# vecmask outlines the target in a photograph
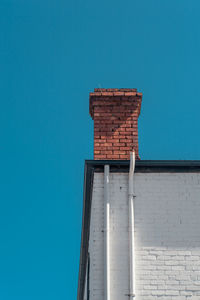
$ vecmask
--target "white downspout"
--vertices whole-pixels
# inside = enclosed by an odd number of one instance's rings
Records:
[[[109,196],[109,165],[105,165],[104,168],[104,296],[105,300],[110,300],[110,249],[109,232],[110,234],[109,227],[110,207]]]
[[[134,192],[133,181],[135,166],[135,153],[134,151],[130,153],[130,160],[129,179],[129,191],[128,195],[129,201],[129,248],[130,268],[130,299],[133,299],[135,296],[135,266],[134,243],[135,245],[134,238]]]

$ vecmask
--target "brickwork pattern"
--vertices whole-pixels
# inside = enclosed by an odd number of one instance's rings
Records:
[[[136,300],[200,300],[200,203],[199,199],[200,191],[200,173],[136,173],[134,177],[135,203],[135,266]],[[110,236],[111,290],[111,300],[127,300],[129,291],[129,248],[128,243],[129,239],[128,226],[128,174],[110,174]],[[104,234],[103,221],[104,217],[103,192],[104,188],[103,181],[103,174],[95,172],[94,177],[90,234],[89,249],[91,261],[90,268],[90,300],[104,300],[103,271],[103,240]]]
[[[94,121],[94,159],[107,159],[116,160],[114,159],[126,160],[130,158],[130,151],[135,150],[136,154],[136,159],[139,159],[138,146],[138,119],[140,112],[142,98],[142,94],[138,93],[136,89],[95,89],[94,93],[90,93],[90,113]]]

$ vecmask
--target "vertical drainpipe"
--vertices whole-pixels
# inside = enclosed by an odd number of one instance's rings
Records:
[[[109,192],[109,165],[105,165],[104,168],[104,296],[105,300],[110,300],[110,250],[109,231],[109,223],[110,211]]]
[[[134,248],[134,201],[134,194],[133,181],[135,166],[135,153],[134,151],[130,153],[130,160],[129,179],[129,191],[128,195],[129,205],[129,248],[130,268],[130,295],[129,293],[130,299],[133,299],[135,296],[135,267]]]

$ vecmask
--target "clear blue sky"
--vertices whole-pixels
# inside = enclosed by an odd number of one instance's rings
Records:
[[[83,188],[84,159],[92,159],[93,145],[93,124],[88,112],[89,94],[95,87],[110,88],[130,87],[137,89],[144,94],[139,125],[139,135],[140,155],[142,159],[200,159],[199,117],[200,107],[200,0],[137,0],[120,1],[116,0],[70,0],[0,0],[0,188],[0,299],[5,300],[76,299],[78,274]]]

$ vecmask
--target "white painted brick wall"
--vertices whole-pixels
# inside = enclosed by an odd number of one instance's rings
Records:
[[[200,174],[196,173],[136,173],[134,181],[135,191],[135,237],[136,269],[136,300],[200,300]],[[128,174],[110,174],[110,214],[111,282],[111,300],[127,300],[129,291],[129,267],[128,244]],[[103,220],[104,216],[103,207],[103,174],[95,173],[94,178],[91,223],[89,248],[90,254],[90,300],[103,300]]]

